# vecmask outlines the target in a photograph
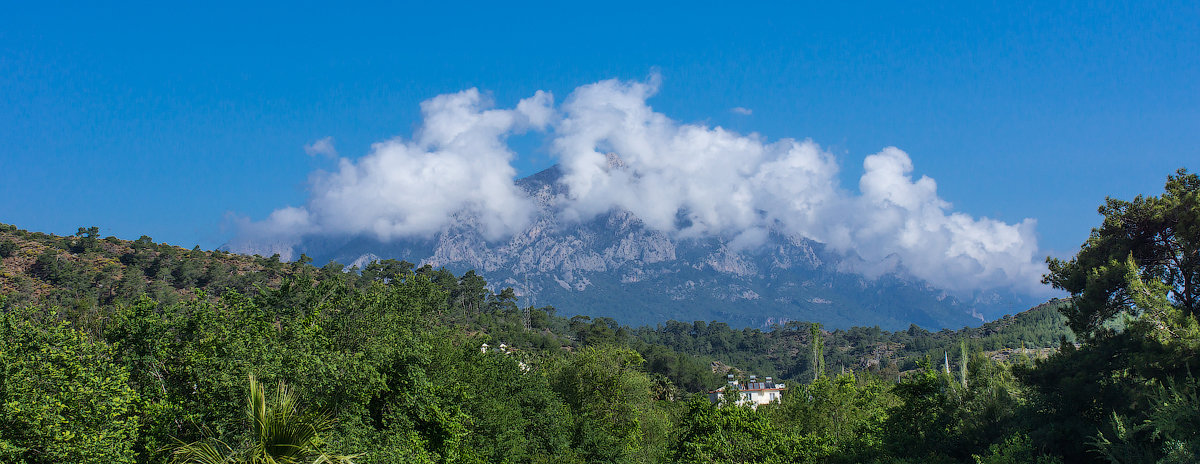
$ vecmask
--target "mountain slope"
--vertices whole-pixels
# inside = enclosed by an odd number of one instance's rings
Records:
[[[319,263],[331,260],[361,267],[373,260],[391,258],[446,268],[458,274],[473,268],[497,288],[512,287],[525,305],[553,305],[564,315],[584,314],[611,317],[625,324],[653,324],[667,320],[721,320],[736,326],[762,326],[794,320],[817,321],[832,327],[871,325],[900,330],[914,323],[927,328],[958,328],[1026,308],[1033,304],[1016,296],[989,292],[965,301],[918,280],[891,273],[873,279],[841,270],[840,257],[813,241],[772,230],[763,246],[741,249],[729,240],[718,238],[679,238],[650,228],[628,211],[614,210],[582,222],[559,218],[557,204],[566,195],[557,166],[517,181],[540,208],[530,225],[504,242],[488,242],[481,233],[477,217],[460,212],[451,224],[433,237],[384,242],[365,236],[339,238],[311,237],[295,247],[294,252],[307,254]],[[609,160],[613,168],[620,168],[619,159]]]

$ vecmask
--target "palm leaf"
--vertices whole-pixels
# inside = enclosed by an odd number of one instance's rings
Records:
[[[307,414],[301,409],[295,392],[280,382],[273,398],[269,400],[263,386],[251,374],[247,398],[247,418],[250,424],[249,439],[239,452],[218,441],[227,451],[222,451],[208,443],[199,442],[182,445],[175,450],[173,462],[183,464],[280,464],[323,463],[353,464],[353,459],[362,455],[332,455],[324,453],[317,449],[321,441],[321,435],[332,428],[334,422],[326,416]]]

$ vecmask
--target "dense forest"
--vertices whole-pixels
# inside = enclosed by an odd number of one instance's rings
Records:
[[[1169,178],[1163,195],[1110,201],[1099,210],[1105,219],[1071,261],[1051,260],[1046,282],[1072,295],[976,328],[930,332],[916,326],[894,333],[867,326],[830,331],[801,321],[765,328],[738,328],[719,322],[666,322],[655,327],[626,327],[611,319],[558,315],[552,307],[522,307],[511,289],[491,288],[482,277],[385,259],[354,270],[333,262],[317,268],[305,257],[293,262],[157,244],[149,236],[133,241],[101,237],[93,226],[66,238],[0,225],[0,463],[115,462],[354,462],[360,463],[609,462],[785,463],[798,462],[1195,462],[1200,456],[1200,391],[1192,374],[1200,347],[1200,179],[1182,170]],[[784,378],[789,386],[780,402],[755,408],[707,398],[725,375]]]

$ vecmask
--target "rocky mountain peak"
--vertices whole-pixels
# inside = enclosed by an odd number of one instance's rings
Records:
[[[560,313],[613,317],[627,324],[653,324],[669,320],[718,320],[741,326],[761,326],[777,320],[813,320],[834,328],[858,325],[905,328],[914,323],[929,328],[958,327],[977,322],[981,316],[1009,310],[1025,302],[997,301],[976,298],[968,304],[919,282],[891,274],[873,280],[839,270],[839,257],[803,237],[771,231],[766,244],[752,249],[734,249],[722,238],[681,238],[649,228],[631,212],[616,209],[584,221],[569,221],[559,217],[557,204],[567,194],[558,165],[519,180],[517,184],[533,198],[538,209],[528,227],[505,240],[491,243],[481,234],[478,219],[465,212],[455,216],[453,223],[431,238],[384,242],[365,237],[304,242],[296,249],[317,259],[364,265],[371,260],[390,258],[447,268],[458,273],[474,268],[496,288],[513,287],[522,304],[554,305]],[[606,157],[610,169],[625,168],[622,159],[611,154]]]

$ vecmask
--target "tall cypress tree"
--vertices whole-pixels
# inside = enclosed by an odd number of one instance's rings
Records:
[[[821,332],[821,325],[818,323],[812,323],[810,326],[810,339],[812,363],[811,363],[814,373],[814,381],[824,374],[825,370],[825,363],[823,353],[824,341]]]

